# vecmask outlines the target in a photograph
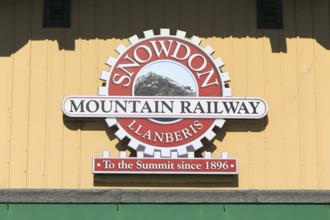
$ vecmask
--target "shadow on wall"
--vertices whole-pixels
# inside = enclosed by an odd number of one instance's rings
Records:
[[[222,142],[225,137],[227,132],[237,132],[248,133],[246,132],[258,133],[264,131],[268,125],[269,121],[268,116],[264,117],[264,118],[256,120],[226,120],[224,127],[220,129],[216,127],[212,130],[216,133],[215,139]],[[110,141],[118,138],[114,134],[119,129],[115,126],[109,128],[106,124],[104,119],[90,119],[80,120],[69,118],[63,115],[63,124],[69,129],[75,131],[79,130],[90,131],[105,131]],[[195,157],[201,158],[205,151],[214,152],[217,148],[213,140],[210,141],[205,138],[202,138],[203,147],[195,152]],[[129,151],[129,157],[136,157],[136,151],[128,147],[129,138],[125,137],[125,138],[117,143],[115,147],[119,151]]]
[[[162,187],[239,187],[239,175],[204,175],[202,179],[200,175],[149,175],[127,175],[123,174],[99,175],[95,174],[93,179],[94,181],[94,186],[105,187],[113,186],[114,187]],[[213,130],[216,134],[215,139],[219,141],[223,140],[227,132],[261,132],[268,126],[268,117],[258,120],[245,121],[239,120],[228,120],[223,128],[224,129],[215,128]],[[63,122],[66,127],[71,130],[100,131],[106,131],[107,134],[110,140],[116,139],[115,132],[119,129],[115,126],[109,128],[103,119],[98,120],[94,119],[78,120],[70,119],[63,115]],[[203,147],[195,152],[195,157],[202,158],[205,151],[214,152],[217,147],[212,141],[209,141],[206,138],[202,139]],[[128,147],[129,139],[125,137],[124,139],[118,142],[115,146],[118,151],[129,151],[129,157],[136,157],[136,151]]]
[[[190,187],[239,187],[239,179],[238,175],[181,175],[163,175],[151,175],[153,174],[140,175],[114,174],[108,175],[94,174],[94,186],[105,187],[133,187],[151,187],[149,188],[158,187],[181,187],[185,188]]]
[[[329,27],[329,2],[325,0],[283,0],[283,14],[284,28],[280,30],[264,30],[256,28],[256,0],[132,0],[100,0],[96,1],[84,0],[72,0],[71,28],[42,28],[43,14],[43,0],[1,0],[0,5],[0,26],[1,30],[0,41],[0,56],[9,56],[15,53],[31,40],[35,41],[44,40],[58,41],[59,49],[70,50],[75,50],[75,40],[80,39],[88,40],[95,39],[125,39],[135,34],[141,37],[144,30],[154,29],[157,35],[160,28],[171,28],[171,34],[175,34],[175,30],[179,29],[187,32],[188,36],[195,35],[204,38],[216,37],[223,38],[268,38],[271,45],[272,52],[287,52],[286,39],[291,38],[312,38],[325,48],[330,50]]]

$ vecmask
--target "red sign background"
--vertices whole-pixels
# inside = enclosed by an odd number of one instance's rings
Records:
[[[237,159],[211,159],[197,158],[191,159],[187,158],[169,159],[147,158],[93,158],[93,173],[96,174],[126,174],[130,173],[139,174],[207,174],[237,174],[238,172]]]

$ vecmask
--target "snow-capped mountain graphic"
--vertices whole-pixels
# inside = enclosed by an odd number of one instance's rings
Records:
[[[135,85],[134,90],[135,97],[136,96],[192,96],[192,97],[196,96],[196,92],[192,90],[189,86],[184,86],[165,76],[163,76],[153,72],[150,72],[138,78]]]

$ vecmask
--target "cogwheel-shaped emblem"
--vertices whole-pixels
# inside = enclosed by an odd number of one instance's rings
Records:
[[[110,65],[110,70],[102,72],[100,79],[106,82],[99,89],[99,96],[144,96],[206,97],[231,97],[231,89],[224,86],[229,80],[229,73],[223,73],[220,69],[224,64],[221,58],[212,59],[214,51],[211,46],[200,47],[201,39],[195,36],[190,39],[185,38],[186,33],[178,30],[175,35],[170,35],[170,29],[161,29],[159,35],[155,35],[152,30],[144,31],[144,39],[140,39],[135,35],[129,38],[130,46],[119,45],[116,49],[118,58],[110,57],[105,64]],[[201,138],[212,140],[216,134],[212,131],[215,126],[221,128],[225,122],[223,119],[173,118],[107,118],[106,121],[109,127],[116,125],[119,130],[114,134],[121,140],[125,137],[130,139],[128,146],[135,150],[144,151],[145,156],[154,156],[156,152],[162,157],[172,157],[176,155],[182,157],[186,156],[190,150],[195,151],[202,147]],[[156,110],[161,114],[164,105],[155,106]],[[181,106],[188,111],[193,111],[187,106]],[[142,106],[147,111],[149,106]]]

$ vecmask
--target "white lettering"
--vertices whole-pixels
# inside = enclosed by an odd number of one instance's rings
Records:
[[[170,50],[173,42],[173,40],[168,40],[169,44],[169,46],[167,47],[165,46],[164,41],[165,40],[161,40],[159,41],[150,41],[157,56],[159,58],[162,52],[163,52],[166,57],[170,56],[169,55]],[[156,43],[157,42],[159,42],[160,46],[160,49],[158,49],[158,47]]]
[[[217,79],[216,79],[212,82],[209,83],[210,80],[214,73],[214,69],[212,68],[211,70],[203,73],[197,73],[198,80],[201,76],[202,76],[206,74],[208,74],[201,87],[202,88],[214,85],[218,85],[219,83]]]
[[[138,46],[134,51],[134,56],[135,60],[136,60],[140,63],[144,63],[148,62],[151,58],[152,56],[152,52],[150,48],[145,45],[140,45],[142,46]],[[140,48],[145,50],[147,52],[148,56],[147,58],[142,57],[138,56],[138,49],[140,49]]]
[[[188,58],[190,54],[190,48],[186,45],[180,42],[176,42],[177,44],[177,45],[171,57],[172,57],[178,60],[184,60]],[[184,53],[184,51],[183,51],[179,49],[181,49],[185,50],[185,54],[186,55],[181,56],[183,57],[178,57],[179,52],[183,52]]]
[[[200,54],[193,54],[193,55],[189,57],[188,62],[189,67],[193,70],[197,72],[197,71],[201,71],[206,67],[207,63],[205,57]],[[203,61],[201,66],[198,68],[194,68],[192,65],[193,62],[195,58],[198,58],[196,57],[201,57]],[[197,63],[196,61],[195,63]]]

